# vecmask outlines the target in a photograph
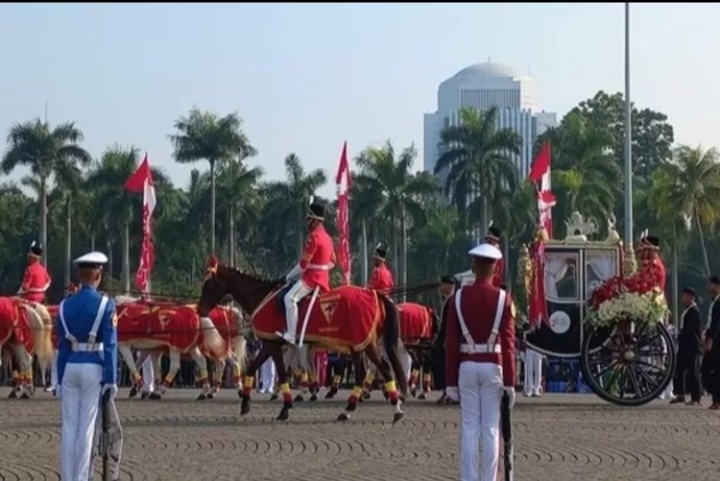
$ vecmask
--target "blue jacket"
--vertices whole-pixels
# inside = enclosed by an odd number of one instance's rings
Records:
[[[83,363],[98,364],[103,366],[103,383],[108,384],[117,384],[117,364],[118,360],[117,333],[115,323],[115,300],[109,299],[98,329],[95,342],[104,344],[101,352],[73,352],[72,343],[66,337],[66,333],[60,318],[61,309],[68,329],[79,343],[87,343],[94,322],[103,296],[94,288],[89,286],[83,286],[78,292],[61,303],[58,310],[58,316],[55,322],[58,335],[59,345],[57,362],[58,380],[61,385],[67,363]]]

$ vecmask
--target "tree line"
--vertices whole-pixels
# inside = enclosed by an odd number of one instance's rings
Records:
[[[535,187],[521,177],[509,155],[520,151],[521,139],[513,131],[495,128],[495,111],[462,110],[460,124],[441,131],[441,154],[434,172],[414,172],[415,146],[396,148],[389,139],[383,146],[366,148],[351,163],[353,174],[350,207],[351,243],[354,283],[362,283],[367,277],[363,261],[379,241],[388,243],[390,263],[398,284],[419,284],[468,268],[466,253],[491,219],[503,230],[510,284],[515,282],[517,257],[520,246],[531,241],[537,218]],[[209,170],[193,169],[187,186],[174,186],[160,168],[153,171],[158,201],[153,226],[156,255],[153,292],[196,295],[209,253],[215,252],[228,264],[268,277],[281,277],[297,260],[304,238],[304,217],[310,196],[329,181],[326,173],[319,169],[308,171],[293,152],[284,158],[286,180],[267,181],[261,168],[249,166],[247,160],[257,154],[236,112],[223,116],[194,108],[176,121],[169,136],[177,163],[208,162]],[[4,175],[23,165],[31,172],[19,182],[35,194],[28,197],[17,183],[5,179],[0,186],[0,291],[13,294],[18,288],[25,263],[25,253],[32,240],[40,240],[45,248],[46,262],[54,279],[51,297],[58,300],[71,277],[70,259],[90,249],[101,249],[109,255],[108,284],[117,289],[129,288],[141,247],[141,196],[123,191],[123,184],[141,162],[138,148],[112,145],[96,160],[83,147],[82,129],[72,122],[55,125],[33,119],[10,127],[0,166]],[[664,113],[632,106],[635,233],[647,228],[664,240],[662,251],[671,270],[679,274],[680,282],[701,288],[708,274],[720,271],[720,261],[708,255],[720,246],[716,230],[720,213],[720,169],[717,150],[676,145],[672,126]],[[623,233],[624,96],[600,91],[568,112],[557,126],[538,137],[535,152],[546,139],[552,145],[552,185],[558,201],[553,211],[556,237],[564,237],[564,221],[574,210],[601,220],[613,213],[619,221],[618,231]],[[324,199],[329,205],[326,226],[336,236],[333,199]]]

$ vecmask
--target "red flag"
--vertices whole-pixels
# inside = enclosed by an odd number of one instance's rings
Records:
[[[549,142],[543,142],[540,152],[533,162],[529,176],[529,180],[537,184],[538,202],[539,222],[544,227],[547,232],[549,237],[552,238],[552,208],[555,204],[555,197],[552,193],[551,186],[551,151]]]
[[[136,275],[135,281],[138,288],[143,294],[147,293],[151,273],[154,263],[154,247],[152,242],[151,221],[152,213],[156,205],[156,199],[152,176],[147,154],[145,156],[141,164],[125,183],[124,188],[130,192],[143,192],[143,239],[139,266]]]
[[[533,161],[529,175],[529,180],[536,183],[542,181],[543,176],[550,171],[551,158],[550,145],[548,141],[544,142],[538,155]]]
[[[339,243],[337,257],[339,266],[343,272],[344,284],[350,284],[351,268],[349,218],[349,191],[351,184],[351,178],[347,153],[347,142],[345,141],[340,158],[336,178],[338,206],[337,223],[337,227],[339,235]]]

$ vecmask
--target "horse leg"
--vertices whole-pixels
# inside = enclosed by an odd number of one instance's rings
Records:
[[[242,389],[237,392],[241,400],[241,415],[246,415],[250,410],[250,396],[258,369],[267,359],[271,357],[271,342],[264,342],[260,350],[253,360],[248,365],[245,375]]]
[[[207,397],[210,391],[210,385],[208,379],[208,368],[207,359],[202,354],[198,348],[194,347],[189,352],[189,353],[199,370],[199,378],[197,382],[201,387],[202,391],[197,398],[198,401],[207,399]]]
[[[149,399],[156,400],[160,400],[167,390],[172,384],[181,366],[181,354],[177,349],[170,347],[169,352],[170,363],[168,373],[160,384],[156,386],[156,390],[151,394],[149,395]],[[205,380],[207,383],[207,370],[205,370]],[[202,377],[202,370],[201,375]]]
[[[276,419],[283,422],[289,418],[289,411],[293,406],[293,402],[289,383],[287,377],[282,350],[283,348],[279,342],[272,342],[267,344],[270,346],[270,354],[276,366],[276,370],[278,374],[278,381],[280,385],[280,389],[283,399],[283,405],[281,411]]]
[[[381,357],[377,344],[371,343],[365,350],[365,352],[371,362],[376,365],[381,374],[385,380],[385,389],[388,395],[390,402],[394,407],[394,411],[393,424],[403,418],[404,414],[402,410],[402,402],[400,398],[400,394],[395,383],[392,369],[389,361]]]
[[[414,399],[416,396],[420,373],[420,366],[416,358],[417,357],[410,353],[411,363],[411,370],[408,383],[411,395]]]
[[[422,400],[426,399],[426,395],[432,393],[432,366],[429,351],[423,351],[422,354],[422,385],[422,392],[418,398]]]
[[[18,362],[19,372],[19,389],[18,391],[20,399],[29,399],[29,398],[33,391],[32,355],[30,355],[22,344],[15,343],[13,347]]]
[[[123,360],[130,371],[131,379],[133,386],[131,389],[130,397],[134,397],[133,390],[135,390],[135,395],[138,389],[143,386],[143,380],[136,365],[130,346],[119,342],[118,349]]]
[[[348,401],[345,411],[338,416],[337,421],[346,421],[350,419],[350,414],[356,410],[359,402],[360,402],[363,391],[363,382],[366,377],[365,374],[365,367],[364,362],[360,353],[352,352],[351,359],[354,367],[355,377],[355,383]]]
[[[137,353],[137,357],[134,363],[136,370],[140,370],[146,357],[148,356],[147,352],[138,350]],[[139,388],[134,382],[129,393],[129,398],[135,397],[138,393]],[[143,369],[143,378],[145,373]]]
[[[344,372],[346,362],[343,356],[337,356],[334,360],[332,364],[332,372],[333,376],[330,388],[326,394],[324,399],[333,399],[339,390],[343,375],[343,370]]]
[[[214,368],[212,383],[210,391],[207,395],[207,399],[213,399],[215,395],[219,393],[222,386],[222,382],[225,371],[226,362],[218,359],[211,359],[210,361]]]
[[[305,362],[306,362],[308,368],[309,380],[309,391],[311,395],[309,401],[314,402],[318,400],[319,387],[318,376],[318,368],[315,361],[315,350],[308,347],[307,349]]]

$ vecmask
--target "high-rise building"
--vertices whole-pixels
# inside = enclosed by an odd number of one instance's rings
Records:
[[[433,172],[440,153],[440,133],[443,128],[457,123],[459,109],[463,107],[472,107],[482,110],[486,110],[494,106],[498,108],[497,128],[510,128],[519,134],[523,140],[520,155],[512,155],[522,177],[527,176],[532,162],[532,151],[535,139],[549,128],[556,126],[556,114],[543,112],[541,89],[533,78],[516,73],[510,66],[488,62],[466,67],[439,85],[437,112],[424,115],[424,170]]]

